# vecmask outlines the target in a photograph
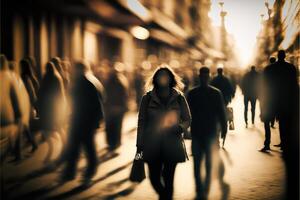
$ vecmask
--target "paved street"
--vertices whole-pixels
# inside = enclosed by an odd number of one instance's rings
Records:
[[[100,130],[97,135],[97,141],[99,160],[100,162],[97,173],[90,186],[85,188],[80,186],[80,174],[85,165],[85,160],[81,158],[78,168],[79,174],[76,180],[67,183],[63,185],[58,185],[56,181],[61,170],[61,168],[50,170],[46,168],[43,162],[47,148],[47,144],[42,144],[36,152],[32,155],[28,154],[24,161],[18,164],[10,162],[10,157],[1,166],[1,175],[4,179],[6,195],[12,198],[35,199],[138,199],[145,200],[158,199],[150,184],[149,179],[145,179],[141,184],[133,184],[127,180],[135,152],[135,147],[137,114],[132,112],[127,115],[124,122],[123,137],[123,144],[117,152],[113,153],[107,152],[105,148],[105,139],[104,132]],[[254,126],[250,125],[246,130],[243,120],[243,103],[240,91],[237,91],[237,95],[232,103],[234,109],[235,125],[235,130],[229,132],[226,140],[225,149],[220,149],[220,155],[225,164],[225,180],[229,186],[229,194],[228,199],[263,200],[274,200],[281,199],[284,189],[284,166],[281,158],[281,154],[280,150],[272,145],[279,143],[278,124],[275,125],[277,129],[272,129],[271,153],[264,153],[257,151],[263,146],[264,134],[263,125],[259,119],[259,108]],[[195,198],[193,173],[192,156],[190,156],[190,160],[184,163],[178,165],[175,176],[175,191],[174,198],[180,200]],[[215,200],[221,198],[221,194],[215,168],[212,173],[214,174],[209,199]],[[55,151],[56,157],[61,149],[61,145],[57,140]],[[187,147],[190,155],[190,141],[186,141]]]

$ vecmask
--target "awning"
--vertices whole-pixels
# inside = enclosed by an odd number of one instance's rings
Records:
[[[142,15],[138,15],[134,14],[133,10],[130,10],[127,3],[124,1],[113,1],[93,0],[87,0],[87,2],[89,9],[96,13],[107,25],[111,25],[121,27],[131,26],[136,25],[140,25],[145,23],[143,19]],[[131,1],[129,2],[133,2],[135,1]]]
[[[165,43],[171,46],[179,48],[184,48],[186,44],[185,41],[174,36],[168,32],[160,29],[158,29],[153,28],[149,30],[150,32],[150,37],[154,39]]]
[[[156,27],[162,28],[176,37],[181,38],[179,39],[185,40],[189,37],[185,30],[175,23],[173,19],[170,18],[166,15],[156,8],[151,8],[150,10],[145,7],[137,0],[117,0],[116,2],[124,8],[129,11],[134,15],[140,18],[144,23],[144,25],[149,25],[151,21],[151,23],[156,25]]]
[[[226,59],[226,56],[221,52],[217,50],[207,47],[203,42],[199,41],[196,42],[196,47],[200,49],[202,53],[214,59]]]
[[[170,18],[155,8],[153,8],[152,10],[151,8],[152,18],[153,22],[160,26],[162,28],[166,30],[175,36],[180,38],[184,40],[186,40],[189,36],[183,28],[182,28],[178,25]]]

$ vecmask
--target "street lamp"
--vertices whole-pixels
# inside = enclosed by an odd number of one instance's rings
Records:
[[[146,28],[139,26],[135,26],[131,28],[130,29],[130,33],[136,38],[142,40],[146,40],[149,36],[150,35],[148,30]]]
[[[268,18],[269,20],[271,17],[272,9],[270,9],[268,1],[266,0],[265,3],[265,7],[267,8]]]
[[[222,1],[220,2],[219,3],[219,4],[221,8],[220,17],[221,15],[222,23],[222,27],[224,25],[225,27],[225,17],[227,14],[226,10],[225,12],[224,9],[224,2]]]
[[[222,51],[226,57],[227,46],[227,42],[226,41],[227,37],[226,36],[225,21],[225,17],[227,14],[226,10],[225,12],[224,9],[224,2],[222,1],[220,1],[219,4],[221,8],[220,16],[221,18],[221,40],[222,48],[221,46]]]

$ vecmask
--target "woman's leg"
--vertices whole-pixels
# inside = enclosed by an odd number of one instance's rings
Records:
[[[15,157],[15,159],[13,160],[17,161],[21,160],[22,156],[21,151],[21,134],[19,134],[23,131],[22,129],[24,128],[20,127],[16,129],[15,129],[12,127],[11,127],[8,132],[9,140],[9,151],[11,151]]]
[[[121,145],[122,131],[122,126],[124,115],[125,114],[119,114],[116,118],[116,131],[115,142],[115,146],[118,147]]]
[[[114,142],[113,140],[114,136],[115,128],[114,120],[112,116],[110,116],[106,118],[105,127],[106,137],[106,141],[108,145],[110,150],[113,150],[114,146]]]
[[[246,126],[248,125],[248,101],[249,101],[248,97],[244,96],[244,118]]]
[[[65,146],[67,142],[66,141],[66,136],[67,138],[65,128],[62,127],[59,131],[60,138],[62,143],[62,146]]]
[[[252,124],[254,124],[255,118],[256,103],[256,98],[251,98],[251,102],[250,100],[251,106],[251,118],[252,116],[251,120],[252,118]]]
[[[53,155],[54,145],[51,137],[50,136],[47,140],[48,146],[48,151],[46,156],[44,160],[44,163],[48,163],[51,159],[52,153]]]
[[[48,145],[48,150],[45,158],[43,162],[46,163],[48,163],[50,161],[54,146],[53,145],[51,138],[51,131],[45,130],[43,131],[42,132],[43,139]]]
[[[27,127],[24,129],[25,135],[30,143],[31,143],[32,147],[31,153],[32,152],[34,152],[37,148],[37,144],[35,140],[34,136],[29,128],[30,127]]]
[[[161,199],[164,193],[164,186],[161,181],[162,167],[162,162],[159,161],[157,162],[148,163],[149,173],[149,175],[150,181],[154,189],[158,195],[159,195]]]
[[[172,163],[164,163],[163,172],[163,176],[165,184],[165,198],[163,199],[170,200],[171,200],[173,196],[173,194],[174,186],[173,188],[174,183],[174,179],[175,171],[177,163],[176,163],[170,162]]]

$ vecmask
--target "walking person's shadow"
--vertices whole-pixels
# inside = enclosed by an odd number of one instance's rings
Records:
[[[219,164],[219,171],[218,169],[219,173],[218,176],[221,192],[221,200],[228,200],[229,198],[230,190],[230,186],[224,179],[225,172],[225,168],[223,160],[220,157]]]
[[[224,162],[221,156],[220,155],[219,164],[219,168],[218,173],[219,171],[218,177],[220,186],[221,194],[221,200],[227,200],[229,199],[230,189],[230,185],[224,180],[225,172],[225,167]],[[230,156],[230,155],[227,150],[223,147],[222,149],[223,154],[228,162],[231,167],[233,164],[233,162]]]

